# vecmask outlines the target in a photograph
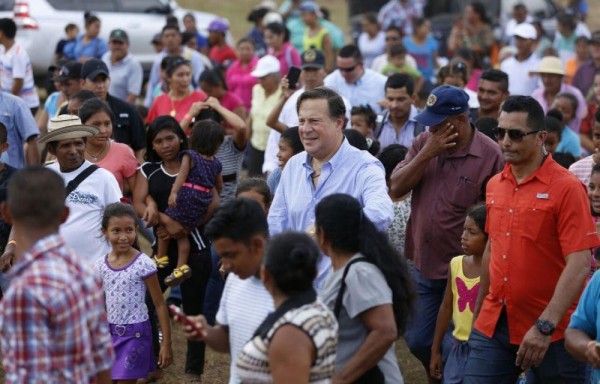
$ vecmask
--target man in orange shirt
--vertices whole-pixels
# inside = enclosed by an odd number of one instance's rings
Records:
[[[514,383],[522,371],[529,369],[539,382],[585,383],[586,366],[574,360],[564,349],[564,332],[590,270],[591,255],[590,249],[600,244],[591,218],[589,204],[583,184],[572,174],[557,164],[544,150],[545,130],[544,113],[539,103],[529,96],[511,96],[503,104],[496,135],[507,162],[503,171],[491,179],[487,186],[486,199],[488,214],[486,229],[489,234],[489,241],[483,257],[482,271],[475,325],[469,340],[471,351],[465,370],[464,383]]]

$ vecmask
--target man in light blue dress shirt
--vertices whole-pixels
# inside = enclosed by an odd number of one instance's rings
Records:
[[[291,157],[284,170],[268,215],[269,228],[272,235],[288,230],[314,232],[314,210],[317,203],[323,198],[334,193],[343,193],[353,196],[363,204],[365,214],[373,221],[380,230],[386,230],[393,218],[392,202],[387,192],[384,169],[381,163],[366,151],[361,151],[351,146],[344,137],[343,132],[345,121],[345,107],[342,98],[334,91],[325,87],[319,87],[305,92],[298,98],[299,134],[306,151]],[[319,271],[315,284],[318,289],[331,268],[330,259],[325,256],[319,261]]]
[[[331,88],[349,100],[352,106],[358,106],[368,104],[376,113],[380,113],[382,109],[379,102],[385,98],[385,85],[387,77],[370,69],[364,67],[363,57],[357,46],[353,45],[346,45],[339,51],[336,59],[337,69],[325,78],[324,82],[326,86]]]

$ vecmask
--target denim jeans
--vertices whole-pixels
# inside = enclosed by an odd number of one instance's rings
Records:
[[[485,383],[496,384],[514,384],[522,370],[515,364],[518,345],[510,344],[506,311],[503,310],[497,324],[493,337],[489,338],[475,329],[472,330],[469,340],[470,354],[465,370],[464,384],[481,384]],[[587,368],[585,364],[577,361],[569,355],[564,346],[564,340],[560,340],[551,343],[542,361],[538,367],[531,368],[528,373],[528,381],[544,384],[563,383],[575,384],[579,383],[586,384]]]
[[[442,303],[447,283],[447,279],[438,279],[434,280],[425,278],[421,276],[420,271],[412,266],[411,270],[417,291],[418,296],[415,307],[414,314],[408,325],[405,335],[407,345],[411,352],[423,365],[428,372],[431,356],[431,348],[439,310]],[[442,357],[444,362],[452,346],[454,340],[452,333],[453,327],[451,326],[443,339],[442,348]]]

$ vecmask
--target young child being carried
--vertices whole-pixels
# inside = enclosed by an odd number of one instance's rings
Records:
[[[461,239],[461,244],[465,255],[454,257],[450,263],[448,281],[444,297],[438,315],[431,352],[430,373],[433,378],[439,380],[443,378],[443,383],[462,383],[464,370],[469,354],[469,349],[467,341],[471,331],[473,320],[473,314],[479,290],[482,257],[486,246],[488,236],[485,231],[486,215],[486,207],[483,203],[472,207],[468,210]],[[449,327],[451,319],[454,324],[453,335],[455,340],[444,367],[442,363],[441,348],[443,339]]]
[[[105,257],[98,259],[95,266],[102,278],[110,331],[115,352],[115,361],[110,375],[115,383],[127,383],[146,378],[149,373],[156,370],[151,328],[148,311],[145,302],[145,292],[149,292],[155,306],[163,337],[158,358],[158,368],[163,369],[172,363],[171,332],[167,307],[158,282],[156,267],[150,258],[133,247],[137,234],[136,227],[137,215],[131,206],[123,203],[113,203],[105,208],[101,226],[103,234],[112,247],[112,251]]]
[[[222,174],[222,164],[215,156],[224,140],[224,129],[217,123],[211,120],[202,120],[194,124],[190,138],[190,150],[181,151],[182,158],[180,170],[173,185],[168,201],[169,208],[164,212],[170,217],[189,229],[197,228],[203,222],[213,198],[213,187],[220,193],[223,185]],[[165,278],[165,285],[170,286],[175,286],[180,284],[191,276],[191,270],[187,263],[190,250],[189,238],[185,236],[177,240],[178,255],[177,266],[170,275]],[[158,268],[166,268],[169,264],[169,259],[167,255],[169,240],[158,239],[157,255],[155,259]]]

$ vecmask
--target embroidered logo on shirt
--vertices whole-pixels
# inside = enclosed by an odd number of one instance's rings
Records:
[[[74,191],[68,196],[68,201],[74,204],[85,205],[91,205],[98,202],[99,200],[97,196],[89,193],[80,192],[76,191]]]
[[[455,278],[457,288],[458,298],[458,308],[459,312],[464,312],[468,304],[470,311],[474,312],[476,301],[478,295],[479,287],[479,282],[474,285],[470,290],[465,283],[459,276]]]
[[[547,193],[539,193],[535,196],[539,199],[547,199],[549,198],[549,194]]]

